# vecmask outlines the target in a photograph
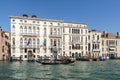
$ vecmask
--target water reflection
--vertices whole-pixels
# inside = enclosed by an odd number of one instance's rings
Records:
[[[76,62],[72,64],[66,65],[42,65],[38,63],[34,63],[22,62],[23,63],[17,62],[10,63],[4,62],[0,62],[0,80],[102,80],[118,80],[120,77],[119,78],[120,70],[120,61],[118,60],[114,60],[110,61],[96,62]]]

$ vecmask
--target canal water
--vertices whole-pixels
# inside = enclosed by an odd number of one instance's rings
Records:
[[[0,62],[0,80],[120,80],[120,60],[110,60],[106,61],[102,61],[100,62],[98,61],[94,62],[94,61],[89,62],[83,61],[78,61],[74,63],[66,65],[42,65],[38,63],[26,62],[25,61],[20,63],[21,62],[14,62],[10,63],[6,62]]]

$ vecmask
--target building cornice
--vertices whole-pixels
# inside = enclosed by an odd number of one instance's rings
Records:
[[[14,16],[10,16],[10,18],[23,19],[33,20],[44,21],[57,22],[61,22],[61,23],[65,21],[61,20],[56,20],[48,19],[36,18],[24,17]]]

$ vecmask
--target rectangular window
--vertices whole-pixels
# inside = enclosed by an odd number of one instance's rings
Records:
[[[20,49],[20,53],[23,53],[23,49]]]
[[[4,46],[2,46],[2,51],[4,54]]]
[[[63,33],[65,33],[64,27],[63,29]]]
[[[106,43],[107,47],[109,45],[109,41],[107,39]]]
[[[87,35],[87,31],[86,29],[86,33]]]
[[[108,48],[106,48],[106,51],[108,51]]]
[[[74,30],[72,28],[72,33],[74,33]]]
[[[52,35],[53,34],[52,27],[50,30],[50,35]]]
[[[71,28],[69,28],[69,33],[71,33]]]
[[[27,50],[26,47],[24,52],[27,53]]]
[[[50,43],[50,45],[53,46],[53,42],[51,38]]]
[[[88,37],[88,40],[90,40],[90,34]]]
[[[58,47],[60,47],[60,40],[58,40]]]
[[[65,50],[65,46],[63,46],[63,50]]]
[[[116,41],[116,47],[117,45],[117,39]]]
[[[102,52],[104,52],[104,48],[102,48]]]
[[[37,58],[40,58],[40,55],[37,55]]]
[[[35,51],[37,50],[33,49],[33,53],[35,53]]]
[[[87,47],[86,45],[86,49],[87,51]]]
[[[5,40],[5,44],[7,47],[7,42]]]
[[[71,52],[69,52],[69,56],[71,57]]]
[[[99,34],[97,37],[97,40],[99,40]]]
[[[14,49],[13,47],[12,52],[15,53],[15,48]]]
[[[83,36],[81,36],[81,42],[83,42]]]
[[[46,32],[47,32],[46,28],[44,28],[44,36],[48,35],[47,34]]]
[[[50,48],[51,53],[54,51],[52,50],[54,49]]]
[[[102,40],[102,44],[104,47],[104,40]]]
[[[23,55],[19,55],[21,56],[22,59],[23,57]]]
[[[37,49],[37,53],[41,52],[40,51],[40,49]]]
[[[27,55],[25,55],[25,58],[27,58]]]
[[[39,35],[39,27],[37,30],[37,34]]]
[[[81,30],[81,34],[83,34],[83,30]]]
[[[46,53],[46,47],[44,50],[44,53]]]
[[[71,42],[71,36],[69,36],[69,42]]]
[[[83,46],[81,46],[81,50],[83,50]]]
[[[71,46],[69,46],[69,50],[71,50]]]

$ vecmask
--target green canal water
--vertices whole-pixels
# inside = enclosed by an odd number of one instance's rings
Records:
[[[66,65],[42,65],[38,63],[26,62],[25,61],[20,63],[21,62],[14,62],[10,63],[6,62],[0,62],[0,80],[120,80],[120,60],[107,60],[109,61],[97,62],[92,62],[78,61],[74,63]]]

